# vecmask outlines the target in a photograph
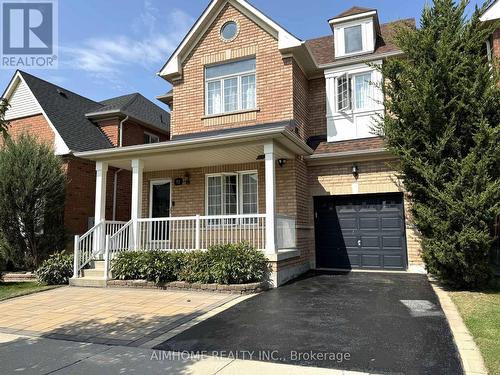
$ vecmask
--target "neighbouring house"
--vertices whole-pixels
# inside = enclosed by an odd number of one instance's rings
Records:
[[[131,214],[127,223],[109,231],[107,242],[93,229],[76,239],[75,285],[83,268],[91,264],[95,252],[106,254],[106,270],[109,258],[120,252],[135,249],[191,250],[204,249],[213,244],[246,241],[265,252],[272,266],[272,281],[276,287],[310,269],[344,269],[405,270],[422,269],[418,235],[413,226],[403,188],[394,171],[395,158],[385,149],[382,139],[372,133],[375,117],[384,115],[383,95],[374,83],[383,79],[372,64],[383,64],[386,59],[401,57],[402,53],[393,42],[394,29],[399,26],[414,27],[414,20],[408,19],[380,24],[377,9],[353,7],[329,20],[331,34],[304,42],[244,0],[212,0],[158,74],[172,85],[172,90],[158,98],[171,107],[171,139],[165,142],[75,153],[77,157],[96,162],[97,173],[95,210],[97,222],[107,228],[106,213],[108,184],[106,170],[112,167],[132,172]],[[109,274],[100,270],[103,280]]]
[[[495,247],[491,255],[491,260],[496,274],[500,276],[500,215],[493,225],[493,234],[496,239]],[[500,57],[500,27],[495,29],[487,43],[486,49],[487,49],[488,58],[492,61],[496,60],[498,64]],[[497,0],[489,6],[480,18],[481,21],[486,22],[499,22],[500,16],[500,1]]]
[[[38,137],[40,141],[48,142],[53,145],[55,153],[61,156],[68,180],[64,218],[65,227],[71,234],[83,234],[94,225],[96,167],[95,162],[74,156],[76,152],[117,148],[139,144],[165,141],[169,139],[170,114],[137,93],[126,95],[97,102],[55,85],[22,71],[17,70],[3,95],[8,101],[10,105],[6,113],[6,119],[9,123],[8,133],[14,138],[24,132],[28,132]],[[104,218],[113,222],[130,219],[132,177],[130,171],[112,167],[107,172],[108,180]]]

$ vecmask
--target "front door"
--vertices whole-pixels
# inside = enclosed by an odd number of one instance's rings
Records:
[[[151,201],[150,206],[150,218],[165,218],[170,216],[171,198],[171,181],[151,181],[151,190],[150,197]],[[151,231],[151,239],[154,241],[165,241],[169,239],[169,223],[166,221],[156,221],[151,223],[150,233]]]

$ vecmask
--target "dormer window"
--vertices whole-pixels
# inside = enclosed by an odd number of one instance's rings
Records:
[[[356,25],[354,26],[347,27],[344,29],[344,33],[345,53],[347,54],[352,53],[359,52],[363,50],[362,36],[362,25]]]
[[[354,56],[361,54],[373,53],[375,49],[377,34],[379,30],[377,11],[365,8],[354,7],[329,20],[330,25],[334,34],[335,59]]]

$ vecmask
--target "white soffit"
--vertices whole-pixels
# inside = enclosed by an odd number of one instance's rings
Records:
[[[230,4],[252,20],[278,40],[278,48],[282,51],[286,51],[301,46],[303,42],[294,36],[254,7],[244,0],[213,0],[199,18],[158,74],[163,77],[181,74],[181,67],[184,56],[187,56],[191,50],[197,43],[212,23],[226,3]]]

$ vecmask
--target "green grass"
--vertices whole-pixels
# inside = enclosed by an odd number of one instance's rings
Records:
[[[490,374],[495,375],[500,375],[500,279],[497,279],[489,289],[480,292],[474,291],[454,291],[450,292],[451,297],[456,305],[467,327],[471,333],[482,354]]]
[[[59,286],[53,286],[41,285],[34,281],[28,281],[26,282],[0,282],[0,301],[7,299],[38,292],[51,289],[58,287]]]

